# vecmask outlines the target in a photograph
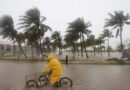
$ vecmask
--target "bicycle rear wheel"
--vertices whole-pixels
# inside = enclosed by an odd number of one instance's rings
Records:
[[[26,85],[29,87],[38,87],[38,83],[34,80],[30,80],[26,82]]]

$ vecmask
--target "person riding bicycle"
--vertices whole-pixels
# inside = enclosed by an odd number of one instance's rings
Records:
[[[43,72],[48,73],[50,73],[50,83],[54,86],[56,86],[58,81],[61,77],[62,73],[62,67],[59,61],[53,53],[51,53],[48,57],[48,62],[47,66],[43,69]]]

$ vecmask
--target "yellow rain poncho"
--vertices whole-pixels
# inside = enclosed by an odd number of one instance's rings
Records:
[[[49,61],[48,65],[44,68],[44,72],[48,73],[51,72],[50,79],[50,83],[53,85],[59,80],[62,74],[62,67],[59,61],[54,55],[55,54],[50,54],[48,57],[48,61]]]

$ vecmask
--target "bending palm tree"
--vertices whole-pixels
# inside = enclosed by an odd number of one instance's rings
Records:
[[[83,52],[83,47],[86,53],[87,58],[89,58],[88,55],[85,44],[85,39],[84,34],[88,36],[91,32],[88,28],[92,25],[91,24],[90,22],[85,23],[83,18],[79,18],[77,19],[71,23],[69,24],[68,31],[70,31],[79,35],[80,39],[79,37],[81,45],[81,53],[83,57],[82,50]]]
[[[42,45],[46,46],[46,50],[48,54],[51,50],[51,42],[49,37],[45,37],[45,40],[43,42],[44,44]]]
[[[130,17],[128,13],[127,13],[125,16],[123,11],[115,11],[114,14],[109,13],[110,18],[108,19],[106,19],[105,27],[109,27],[110,26],[114,28],[112,29],[117,29],[116,35],[117,36],[115,37],[120,36],[121,50],[123,50],[122,37],[123,26],[126,24],[130,24],[130,22],[127,21],[130,19]]]
[[[14,43],[15,39],[18,44],[20,48],[20,49],[26,58],[27,58],[26,54],[25,54],[19,41],[17,36],[17,32],[14,28],[14,23],[12,17],[8,15],[3,16],[0,20],[0,32],[3,37],[3,38],[7,38],[11,40],[13,40]]]
[[[91,46],[91,49],[94,49],[93,50],[94,55],[96,55],[95,50],[95,46],[94,48],[95,42],[95,36],[91,34],[86,41],[87,46]],[[91,50],[91,54],[92,54],[92,50]]]
[[[78,41],[79,35],[75,33],[70,31],[65,31],[67,32],[65,36],[64,40],[67,46],[67,47],[71,47],[74,55],[77,48],[78,54],[79,56],[78,44],[77,39]]]
[[[62,47],[62,38],[60,34],[60,32],[56,31],[52,33],[51,39],[53,40],[53,44],[56,45],[54,46],[59,48],[59,54],[60,56],[62,49],[61,51]]]
[[[18,28],[25,28],[26,29],[25,33],[28,33],[33,32],[34,35],[32,36],[35,38],[34,43],[35,41],[39,42],[39,46],[42,57],[43,57],[43,53],[42,46],[41,42],[43,37],[46,31],[47,32],[49,30],[50,30],[52,29],[48,26],[42,23],[44,21],[45,21],[46,18],[40,15],[40,11],[36,8],[35,8],[28,10],[23,17],[22,15],[20,19],[21,22],[18,24],[22,25]]]
[[[25,37],[23,33],[21,31],[19,34],[18,32],[16,38],[17,36],[17,40],[19,44],[20,50],[18,54],[18,59],[19,57],[19,53],[20,55],[22,51],[21,47],[22,49],[22,43],[26,42],[25,41]]]
[[[34,56],[34,52],[33,49],[35,45],[36,47],[35,39],[34,35],[35,37],[35,33],[31,32],[29,32],[27,33],[26,31],[25,36],[25,37],[27,41],[27,45],[30,46],[31,46],[32,58],[32,60]]]
[[[110,56],[109,43],[109,38],[112,38],[113,37],[112,32],[111,33],[108,29],[104,29],[103,34],[101,34],[102,38],[106,38],[106,36],[108,41],[107,45],[108,43],[107,47],[108,46],[107,50],[108,54],[108,56]]]
[[[104,41],[102,37],[97,37],[99,38],[95,39],[95,44],[98,45],[98,48],[100,51],[102,57],[102,43],[104,43]]]

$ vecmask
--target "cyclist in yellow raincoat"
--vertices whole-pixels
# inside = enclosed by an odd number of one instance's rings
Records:
[[[62,74],[62,67],[59,61],[54,55],[55,54],[50,54],[48,57],[48,62],[49,62],[47,66],[44,68],[44,72],[46,73],[50,73],[51,71],[50,79],[50,83],[53,85],[55,85],[60,78]]]

